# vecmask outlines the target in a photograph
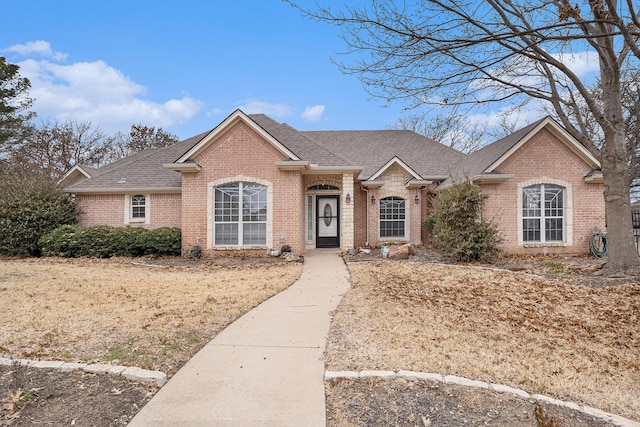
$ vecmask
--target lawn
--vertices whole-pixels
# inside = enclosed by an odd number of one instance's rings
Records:
[[[564,275],[549,279],[516,272],[424,263],[363,262],[349,264],[353,288],[346,294],[334,316],[328,343],[327,370],[409,370],[454,375],[512,386],[526,391],[584,404],[640,421],[640,283],[611,286],[587,286],[583,277],[580,284],[574,284]]]
[[[298,278],[301,272],[301,265],[267,258],[248,261],[224,259],[220,262],[212,261],[108,259],[46,259],[0,260],[0,356],[5,357],[112,363],[161,370],[171,375],[228,324],[264,300],[286,288]]]

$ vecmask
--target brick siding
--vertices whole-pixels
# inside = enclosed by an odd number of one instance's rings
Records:
[[[80,210],[79,224],[83,226],[100,225],[107,225],[115,227],[122,227],[128,225],[152,229],[162,227],[181,227],[181,196],[178,192],[169,194],[148,194],[148,203],[147,214],[151,216],[148,221],[139,223],[134,222],[127,224],[125,220],[125,200],[131,194],[107,194],[89,195],[79,194],[75,196]]]
[[[603,229],[605,225],[604,202],[602,184],[586,184],[583,176],[590,171],[590,167],[549,131],[544,128],[497,168],[501,172],[515,176],[504,183],[481,186],[483,190],[489,196],[483,210],[483,218],[498,221],[504,238],[504,249],[512,253],[564,253],[571,254],[588,252],[588,243],[593,227],[597,226]],[[522,244],[521,239],[521,221],[518,221],[518,198],[522,188],[529,184],[568,184],[564,200],[570,201],[572,206],[565,206],[565,235],[569,238],[565,244]]]
[[[304,192],[302,188],[302,177],[299,172],[279,171],[275,165],[275,161],[285,159],[285,157],[247,125],[243,122],[239,122],[221,135],[200,153],[195,160],[203,168],[197,173],[184,173],[182,181],[182,222],[183,250],[187,251],[192,245],[199,243],[206,254],[213,254],[216,249],[211,243],[212,233],[208,227],[210,223],[212,187],[210,183],[226,181],[258,182],[269,187],[268,201],[271,211],[267,228],[267,243],[264,249],[280,248],[280,237],[295,251],[300,252],[304,249]]]

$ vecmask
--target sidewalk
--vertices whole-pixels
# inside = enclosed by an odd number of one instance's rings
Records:
[[[201,350],[181,369],[169,381],[136,416],[128,426],[134,427],[149,426],[314,426],[325,426],[324,362],[323,354],[330,323],[330,312],[335,309],[342,296],[349,288],[348,270],[336,250],[315,250],[305,254],[302,276],[291,287],[261,304],[229,326]]]

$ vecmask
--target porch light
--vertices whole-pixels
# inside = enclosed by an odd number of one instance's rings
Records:
[[[350,204],[351,202],[351,196],[349,192],[348,194],[347,192],[346,197],[345,199],[347,204]]]
[[[372,195],[371,198],[371,204],[374,205],[376,204],[376,199],[375,195]]]
[[[419,204],[419,197],[416,193],[414,200],[415,204]]]

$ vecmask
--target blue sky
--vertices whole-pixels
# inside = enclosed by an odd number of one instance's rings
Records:
[[[382,100],[372,100],[355,76],[342,75],[330,60],[344,48],[337,29],[327,24],[311,21],[282,0],[249,0],[242,2],[192,0],[153,2],[147,0],[96,2],[33,0],[1,0],[4,19],[0,37],[0,55],[21,66],[20,73],[32,81],[31,95],[36,101],[33,108],[38,114],[38,120],[89,120],[107,133],[126,131],[135,123],[162,127],[184,138],[212,128],[238,107],[249,113],[262,112],[302,130],[351,129],[381,129],[393,124],[403,113],[399,104],[386,108]]]
[[[96,2],[33,0],[0,0],[5,18],[0,36],[0,55],[21,66],[20,73],[31,80],[35,111],[39,121],[88,120],[108,134],[127,130],[135,123],[159,127],[185,138],[213,128],[238,107],[249,113],[263,113],[301,130],[384,129],[396,123],[399,118],[419,111],[403,111],[400,103],[385,107],[384,100],[372,99],[355,76],[342,74],[332,62],[345,48],[337,27],[308,19],[283,0],[246,0],[242,2],[215,0],[151,1],[147,0]],[[597,60],[577,52],[571,62],[580,74],[593,73],[597,68]],[[481,123],[497,123],[498,106],[466,118]],[[521,126],[545,114],[538,109],[531,109],[523,116],[517,116]],[[314,8],[316,0],[296,0],[302,6]],[[340,7],[342,2],[327,0],[321,3]],[[370,3],[365,0],[350,0],[347,4]]]

